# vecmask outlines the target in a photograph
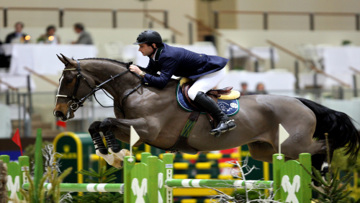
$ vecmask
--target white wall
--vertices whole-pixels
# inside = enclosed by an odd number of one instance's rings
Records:
[[[350,12],[359,13],[360,1],[356,0],[348,0],[344,1],[334,0],[274,0],[267,1],[261,0],[237,0],[237,10],[248,11],[279,11],[292,12],[290,11],[299,12]],[[309,29],[309,16],[282,16],[271,15],[269,18],[269,29],[287,29],[304,30]],[[327,29],[338,29],[355,30],[355,16],[341,17],[319,16],[321,17],[315,17],[315,28],[320,30]],[[262,29],[262,15],[237,15],[238,29]]]
[[[219,52],[219,56],[220,55],[224,56],[226,49],[229,44],[224,39],[230,39],[243,46],[248,48],[260,46],[271,46],[265,40],[270,40],[284,47],[297,54],[300,54],[299,47],[306,44],[321,45],[325,45],[340,46],[343,40],[350,40],[354,46],[355,45],[360,46],[360,33],[355,31],[314,31],[316,32],[308,31],[289,31],[271,30],[267,31],[255,30],[228,30],[222,29],[218,30],[224,35],[222,37],[218,37],[217,40]],[[278,50],[279,56],[279,60],[275,67],[279,68],[286,69],[293,71],[295,59],[287,54],[283,52]],[[269,69],[270,62],[266,62],[267,69]]]
[[[350,12],[358,12],[359,10],[360,2],[357,0],[348,0],[344,1],[332,0],[300,0],[302,1],[294,0],[273,0],[269,1],[259,0],[237,0],[237,10],[253,10],[276,11],[317,11]]]

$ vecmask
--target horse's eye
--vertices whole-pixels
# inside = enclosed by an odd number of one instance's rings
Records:
[[[64,75],[64,81],[67,83],[71,83],[72,82],[74,78],[71,74],[66,74],[68,75]]]
[[[74,78],[66,78],[66,82],[69,83],[71,83],[72,82]]]

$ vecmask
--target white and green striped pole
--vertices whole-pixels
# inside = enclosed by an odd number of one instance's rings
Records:
[[[113,184],[111,183],[98,183],[94,184],[90,183],[81,183],[83,184],[75,183],[60,183],[60,191],[63,192],[118,192],[122,194],[124,190],[124,184],[122,183]],[[46,191],[48,191],[52,188],[52,184],[50,183],[44,183],[44,187]],[[24,185],[23,183],[23,189],[28,190],[29,188],[29,183],[25,183]]]
[[[273,181],[264,181],[258,180],[260,181],[250,180],[226,180],[206,179],[170,179],[166,181],[166,185],[170,187],[174,187],[195,188],[206,188],[210,187],[217,188],[237,188],[256,189],[269,189],[273,187]]]

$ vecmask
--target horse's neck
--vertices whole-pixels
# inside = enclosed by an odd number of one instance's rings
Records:
[[[111,62],[107,62],[99,64],[95,63],[93,65],[89,65],[87,68],[88,73],[91,75],[97,85],[101,84],[105,81],[110,80],[108,82],[101,87],[111,94],[114,98],[120,98],[122,94],[128,90],[129,89],[133,88],[136,79],[133,75],[129,73],[125,73],[127,69],[117,64],[115,64]],[[110,79],[118,74],[124,73],[124,74],[118,77],[111,80]]]
[[[145,97],[149,98],[148,94],[149,95],[153,95],[156,98],[162,100],[166,98],[167,99],[173,100],[176,99],[176,93],[175,88],[177,87],[178,81],[179,80],[171,80],[166,86],[165,88],[161,89],[155,87],[147,86],[144,85],[143,87],[144,95],[146,95]]]

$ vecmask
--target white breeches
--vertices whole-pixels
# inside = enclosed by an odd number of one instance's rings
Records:
[[[226,71],[225,72],[225,68],[222,69],[216,72],[199,77],[190,88],[188,91],[189,98],[192,100],[194,100],[196,96],[199,91],[205,93],[211,89],[215,88],[218,85],[225,75]]]

